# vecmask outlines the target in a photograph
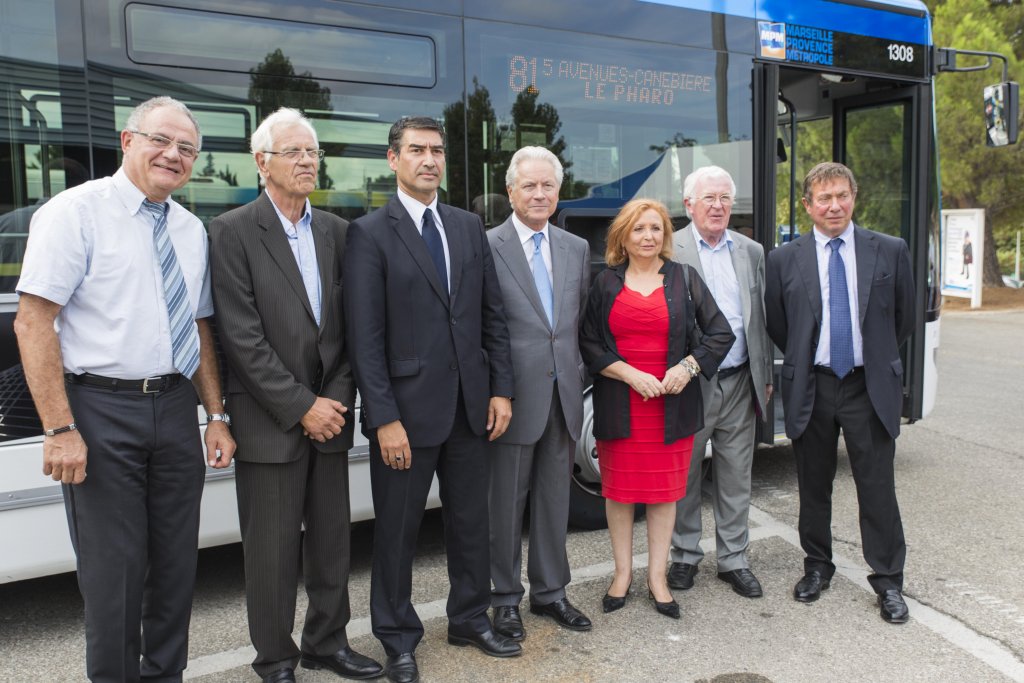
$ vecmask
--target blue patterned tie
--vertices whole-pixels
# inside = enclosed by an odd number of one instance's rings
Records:
[[[828,244],[832,249],[829,259],[828,271],[829,275],[830,344],[830,368],[840,378],[844,377],[854,368],[854,357],[852,325],[845,266],[839,251],[844,242],[839,238],[834,238]]]
[[[546,266],[544,262],[541,250],[541,244],[545,235],[541,232],[536,232],[532,237],[534,244],[534,250],[532,256],[532,265],[534,281],[549,323],[553,327],[553,293]]]
[[[428,208],[424,213],[422,227],[422,235],[429,253],[437,271],[444,289],[448,291],[448,281],[446,265],[442,240],[433,218],[433,212]]]
[[[199,365],[199,341],[187,289],[167,229],[167,205],[155,203],[147,199],[143,201],[143,208],[150,214],[154,221],[153,239],[157,258],[161,269],[170,330],[173,361],[177,370],[188,378],[192,377]]]

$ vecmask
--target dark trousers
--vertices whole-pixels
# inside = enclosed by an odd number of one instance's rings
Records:
[[[206,468],[197,423],[197,398],[191,382],[181,382],[169,391],[153,394],[124,391],[115,392],[81,385],[67,385],[69,402],[87,448],[87,477],[82,484],[63,487],[71,538],[76,552],[79,587],[84,598],[88,677],[92,682],[181,681],[188,654],[188,632],[196,567],[200,502]]]
[[[251,666],[262,677],[284,667],[295,668],[301,652],[292,638],[300,564],[308,602],[300,650],[317,655],[330,655],[347,645],[346,626],[350,617],[348,582],[350,563],[350,518],[347,452],[322,454],[311,445],[301,459],[285,463],[254,463],[236,459],[236,489],[244,556],[247,609],[250,637],[258,655]]]
[[[417,539],[433,475],[436,471],[439,483],[450,586],[447,608],[450,632],[461,635],[485,631],[491,628],[487,612],[490,600],[488,498],[489,463],[483,438],[470,430],[460,396],[452,430],[446,442],[434,447],[412,447],[412,467],[406,470],[394,470],[382,462],[380,447],[375,438],[370,438],[370,471],[375,515],[374,552],[371,585],[371,621],[374,635],[379,639],[388,655],[414,652],[424,633],[423,626],[411,602],[412,568]]]
[[[816,394],[811,419],[805,432],[793,442],[797,465],[800,505],[798,529],[805,554],[805,571],[818,570],[828,579],[833,575],[831,523],[833,484],[837,466],[837,446],[840,427],[844,435],[858,498],[860,526],[864,557],[873,572],[867,578],[876,592],[892,588],[902,589],[906,546],[895,490],[894,473],[895,441],[888,433],[874,411],[867,393],[863,370],[841,380],[830,374],[816,374]]]

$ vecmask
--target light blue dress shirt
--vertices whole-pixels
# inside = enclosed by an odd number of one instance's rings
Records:
[[[828,267],[831,250],[828,244],[831,239],[823,233],[815,226],[813,230],[815,242],[822,307],[822,321],[818,344],[814,361],[815,365],[830,366],[831,351],[830,346],[830,291]],[[863,339],[859,321],[856,259],[853,222],[847,228],[839,237],[844,243],[840,251],[844,266],[846,277],[853,336],[854,366],[863,366]]]
[[[307,198],[302,217],[294,224],[281,212],[268,194],[287,237],[289,245],[298,265],[306,291],[309,302],[317,324],[321,323],[321,282],[311,226],[312,217],[310,203]]]
[[[735,245],[727,229],[715,247],[710,246],[694,227],[694,236],[697,241],[698,250],[705,281],[720,309],[727,319],[736,338],[729,352],[720,364],[720,369],[732,368],[743,364],[749,359],[743,321],[740,287],[731,255]]]

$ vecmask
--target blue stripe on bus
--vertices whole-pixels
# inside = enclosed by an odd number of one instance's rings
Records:
[[[917,0],[874,0],[879,5],[889,4],[895,9],[891,12],[876,8],[851,5],[824,0],[699,0],[640,0],[647,2],[767,21],[782,22],[898,41],[931,45],[930,25],[926,16],[916,16],[899,11],[903,9],[927,11],[926,6]]]

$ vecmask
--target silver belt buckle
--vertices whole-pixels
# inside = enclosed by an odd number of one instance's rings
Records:
[[[159,389],[149,389],[149,383],[152,381],[162,380],[162,377],[153,377],[144,379],[142,389],[143,393],[157,393],[163,389],[162,383]]]

